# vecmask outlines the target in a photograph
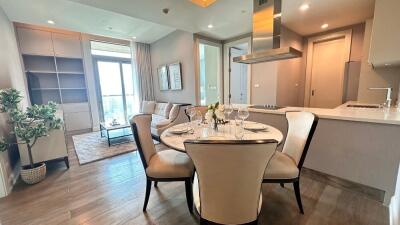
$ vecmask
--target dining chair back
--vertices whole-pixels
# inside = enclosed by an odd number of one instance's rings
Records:
[[[194,163],[196,170],[196,174],[193,186],[193,196],[196,208],[201,218],[201,224],[256,224],[262,203],[261,187],[265,169],[269,161],[275,152],[277,145],[277,140],[234,140],[230,141],[218,140],[189,140],[184,142],[186,151]]]
[[[156,151],[150,129],[152,116],[149,114],[137,114],[130,119],[132,131],[143,166],[146,174],[146,188],[143,211],[146,211],[150,195],[152,182],[154,182],[154,186],[157,188],[158,182],[170,182],[183,181],[185,184],[186,197],[189,211],[192,212],[193,207],[192,182],[194,171],[194,166],[187,154],[170,149],[165,149],[161,151]]]
[[[152,118],[151,114],[139,114],[132,117],[130,122],[132,127],[132,131],[138,150],[141,160],[145,169],[148,167],[151,157],[156,154],[156,148],[155,148],[151,133],[151,122]],[[138,132],[139,129],[142,132]]]
[[[303,164],[312,138],[318,121],[318,117],[312,113],[306,112],[292,111],[294,112],[286,112],[286,116],[288,124],[288,128],[286,140],[283,148],[282,152],[291,157],[299,168],[301,168]]]

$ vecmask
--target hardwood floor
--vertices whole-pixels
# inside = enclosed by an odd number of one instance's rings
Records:
[[[145,189],[145,177],[138,153],[130,153],[81,166],[78,164],[71,137],[68,145],[71,167],[68,171],[63,163],[58,163],[48,166],[48,177],[42,182],[32,186],[19,182],[9,196],[0,200],[0,225],[12,225],[27,224],[31,225],[54,224],[82,225],[125,224],[140,225],[144,224],[153,225],[185,225],[198,224],[198,219],[189,213],[187,208],[183,182],[175,183],[159,183],[159,189],[152,188],[147,213],[143,213],[142,209]],[[259,224],[278,225],[294,224],[309,225],[338,225],[342,224],[371,225],[388,224],[388,209],[379,203],[361,194],[322,183],[305,175],[301,177],[301,189],[305,215],[299,214],[293,190],[289,186],[282,188],[277,184],[263,185],[264,199]]]

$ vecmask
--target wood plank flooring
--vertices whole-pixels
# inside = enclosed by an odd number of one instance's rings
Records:
[[[160,183],[158,189],[152,189],[147,213],[142,212],[145,187],[144,171],[137,153],[130,153],[81,166],[78,163],[70,136],[68,145],[71,167],[68,171],[63,163],[58,163],[48,166],[48,177],[42,182],[32,186],[18,182],[13,191],[10,195],[0,200],[0,225],[53,225],[58,224],[103,225],[190,225],[198,224],[198,219],[188,212],[184,191],[184,184],[180,182],[174,183]],[[379,203],[361,194],[329,185],[313,179],[305,175],[301,180],[301,189],[305,215],[299,214],[293,190],[288,186],[282,189],[279,185],[271,184],[263,185],[264,199],[259,224],[278,225],[335,225],[348,224],[361,225],[388,225],[388,209]]]

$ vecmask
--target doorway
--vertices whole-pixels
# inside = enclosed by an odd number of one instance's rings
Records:
[[[241,39],[235,40],[224,44],[224,103],[241,104],[250,104],[250,93],[251,69],[250,65],[246,64],[238,63],[233,62],[233,58],[243,55],[249,54],[251,51],[251,37],[246,37]]]
[[[229,50],[230,65],[229,74],[230,81],[229,90],[229,103],[236,104],[246,104],[248,99],[248,65],[241,63],[237,63],[233,62],[233,58],[236,57],[247,54],[247,43],[242,44],[237,47],[230,47]]]
[[[350,56],[351,34],[351,30],[349,30],[332,34],[310,38],[308,42],[308,49],[306,83],[305,106],[319,108],[334,108],[342,104],[343,104],[345,66],[348,61]]]
[[[222,45],[206,41],[200,40],[198,47],[199,51],[199,77],[200,105],[206,105],[213,104],[220,101],[221,97],[221,82],[222,78],[221,73],[221,63]]]

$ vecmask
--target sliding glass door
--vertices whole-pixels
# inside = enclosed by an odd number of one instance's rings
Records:
[[[127,123],[134,112],[135,101],[133,79],[131,64],[129,60],[112,58],[114,59],[99,58],[95,59],[97,70],[99,88],[101,115],[103,121],[107,124],[113,123],[113,121],[122,124]]]

